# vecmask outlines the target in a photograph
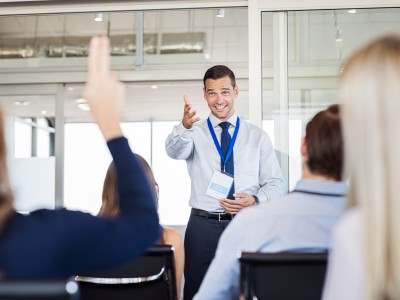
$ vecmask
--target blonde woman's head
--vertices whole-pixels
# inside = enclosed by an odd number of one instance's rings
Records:
[[[350,180],[350,191],[349,198],[351,204],[360,207],[363,217],[367,270],[368,276],[366,286],[371,299],[394,299],[400,297],[400,230],[400,224],[398,214],[400,210],[400,191],[398,178],[400,166],[400,34],[391,34],[374,41],[352,55],[346,64],[340,77],[341,97],[343,101],[343,120],[345,143],[346,167]]]

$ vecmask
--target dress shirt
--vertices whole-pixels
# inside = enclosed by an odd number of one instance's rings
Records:
[[[329,247],[330,236],[334,225],[345,208],[345,202],[346,185],[341,182],[334,182],[310,180],[303,179],[298,182],[295,191],[275,201],[258,206],[246,208],[234,218],[222,235],[214,258],[195,299],[219,299],[223,300],[232,299],[238,299],[239,289],[240,267],[238,256],[241,251],[256,252],[277,252],[286,251],[315,252],[326,251]],[[294,192],[298,189],[303,192]]]
[[[58,279],[117,266],[130,261],[144,251],[155,242],[161,232],[158,222],[158,216],[150,187],[140,162],[135,158],[126,139],[121,137],[111,140],[107,144],[113,159],[118,180],[118,190],[120,209],[120,215],[112,219],[96,217],[88,213],[63,209],[55,210],[44,209],[35,211],[26,216],[15,212],[7,222],[0,236],[0,269],[2,277],[10,280],[43,279]]]
[[[266,202],[282,195],[285,191],[285,182],[271,142],[266,132],[260,128],[240,118],[240,127],[233,150],[234,156],[234,177],[235,193],[246,193],[257,196],[260,202]],[[220,171],[220,158],[207,124],[207,119],[194,124],[189,130],[183,126],[182,122],[174,127],[172,133],[167,137],[165,145],[167,154],[172,158],[186,160],[189,175],[191,179],[191,194],[189,203],[191,207],[212,212],[224,212],[218,200],[205,194],[214,171]],[[209,117],[219,143],[222,131],[222,127],[218,126],[221,121],[210,113]],[[228,128],[231,137],[236,126],[237,114],[235,113],[227,121],[233,125]]]
[[[333,233],[332,246],[330,253],[329,253],[327,277],[325,283],[323,295],[323,300],[362,300],[366,299],[365,290],[364,277],[365,271],[363,261],[366,254],[363,252],[362,239],[361,212],[357,209],[352,209],[346,213],[335,228]]]

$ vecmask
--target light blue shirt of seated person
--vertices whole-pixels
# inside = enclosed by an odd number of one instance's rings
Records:
[[[302,179],[298,182],[294,191],[276,201],[248,208],[239,213],[231,222],[221,237],[215,256],[194,300],[207,299],[219,299],[223,300],[232,299],[238,299],[239,291],[240,264],[237,256],[241,251],[256,252],[277,252],[286,251],[313,252],[326,251],[330,246],[330,238],[332,230],[346,206],[345,196],[346,192],[346,185],[341,182],[333,182]]]

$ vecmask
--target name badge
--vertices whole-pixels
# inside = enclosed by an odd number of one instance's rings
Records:
[[[218,171],[214,171],[213,175],[207,189],[206,194],[207,195],[212,197],[218,199],[226,198],[232,186],[234,178],[226,173],[222,173]]]

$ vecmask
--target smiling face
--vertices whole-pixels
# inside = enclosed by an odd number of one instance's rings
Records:
[[[231,80],[228,76],[213,80],[215,79],[207,79],[205,83],[204,92],[204,97],[207,102],[210,109],[213,115],[222,121],[226,121],[235,113],[234,106],[234,100],[238,95],[238,86],[233,87]]]

